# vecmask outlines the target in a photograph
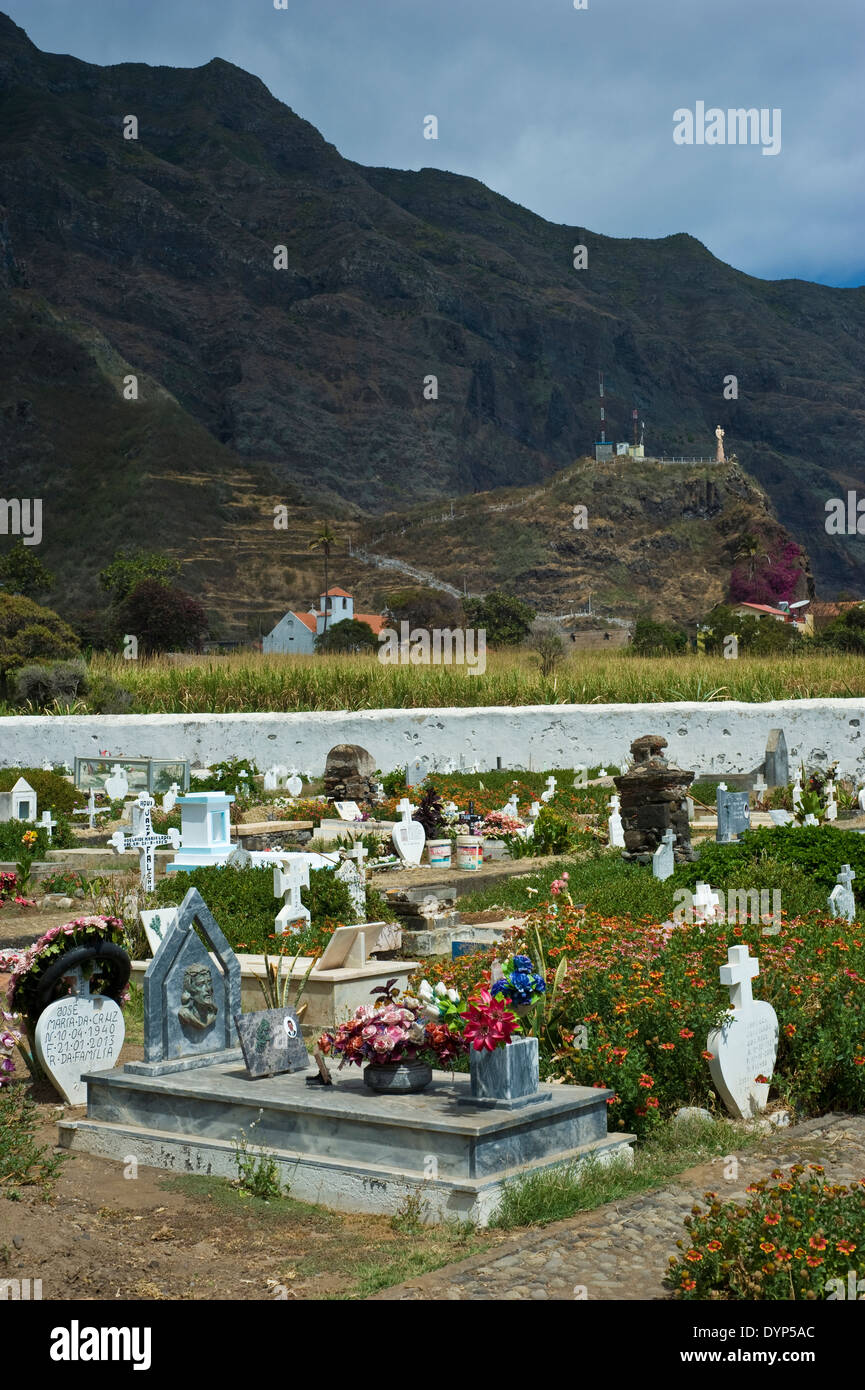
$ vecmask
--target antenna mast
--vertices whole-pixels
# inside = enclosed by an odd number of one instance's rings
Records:
[[[604,395],[604,379],[603,372],[599,371],[599,394],[601,402],[600,409],[601,433],[601,443],[605,442],[605,418]]]

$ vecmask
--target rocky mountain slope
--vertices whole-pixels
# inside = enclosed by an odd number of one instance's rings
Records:
[[[862,468],[865,290],[757,280],[722,264],[690,236],[625,241],[546,222],[472,180],[428,169],[413,174],[350,163],[255,78],[220,58],[192,71],[127,63],[106,68],[39,51],[9,19],[0,15],[0,313],[3,319],[0,437],[4,495],[44,495],[46,560],[61,572],[65,600],[78,608],[97,601],[93,575],[116,544],[160,541],[184,556],[209,605],[229,619],[235,600],[247,611],[280,606],[279,588],[307,583],[305,565],[281,585],[286,539],[272,528],[273,503],[285,501],[300,532],[325,513],[374,532],[366,518],[477,492],[545,484],[590,449],[598,414],[597,373],[605,371],[611,434],[630,437],[632,404],[638,406],[651,452],[709,454],[720,421],[745,473],[762,485],[781,523],[808,550],[821,592],[865,588],[865,538],[826,535],[824,501],[858,485]],[[557,566],[545,582],[544,536],[539,536],[532,583],[542,607],[561,606]],[[634,496],[617,485],[602,500],[608,525],[620,525]],[[472,572],[483,588],[497,567],[476,541]],[[613,562],[596,552],[596,581],[616,586]],[[723,401],[723,379],[738,376],[739,399]],[[575,244],[588,246],[588,269],[572,268]],[[123,397],[128,376],[138,376],[139,400]],[[123,138],[128,115],[138,118],[138,139]],[[423,396],[429,377],[437,378],[438,399]]]

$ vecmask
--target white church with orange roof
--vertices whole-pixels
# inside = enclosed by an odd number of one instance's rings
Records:
[[[266,653],[313,654],[315,639],[325,631],[325,618],[329,629],[340,622],[353,619],[365,623],[377,635],[388,620],[384,614],[355,613],[353,596],[341,588],[333,587],[320,596],[320,608],[304,612],[289,611],[262,640],[262,651]]]

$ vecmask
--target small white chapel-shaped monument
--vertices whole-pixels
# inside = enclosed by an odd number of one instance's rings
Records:
[[[235,799],[234,795],[213,791],[189,793],[178,798],[176,803],[181,809],[180,850],[166,866],[166,872],[189,871],[199,867],[223,865],[234,848],[231,838],[230,805]]]

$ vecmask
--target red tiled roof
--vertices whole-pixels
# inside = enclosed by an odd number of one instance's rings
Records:
[[[388,620],[384,615],[374,614],[354,613],[355,620],[365,623],[370,626],[376,635],[382,630]]]
[[[339,596],[347,598],[352,598],[352,595],[346,591],[338,587],[333,587],[328,590],[324,596],[324,597]]]
[[[316,619],[314,615],[310,613],[302,613],[294,612],[293,616],[306,626],[312,632],[316,632]]]

